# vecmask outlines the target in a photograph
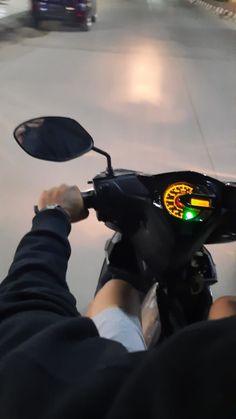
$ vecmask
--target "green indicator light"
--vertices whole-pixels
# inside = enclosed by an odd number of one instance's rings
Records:
[[[183,219],[187,221],[188,220],[190,220],[196,217],[199,213],[200,212],[195,210],[189,209],[188,209],[184,211],[183,215]]]
[[[192,212],[188,211],[187,213],[186,211],[185,218],[188,220],[194,218],[194,214]]]

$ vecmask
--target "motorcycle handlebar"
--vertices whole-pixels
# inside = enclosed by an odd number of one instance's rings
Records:
[[[84,203],[84,204],[87,209],[94,208],[96,207],[96,199],[95,192],[93,189],[85,192],[81,192],[81,195],[83,199]]]
[[[224,190],[222,203],[224,208],[229,210],[234,211],[236,210],[236,183],[232,183],[230,184],[226,184]],[[90,208],[96,209],[97,207],[97,199],[96,194],[94,189],[89,190],[84,192],[81,192],[82,197],[84,201],[84,204],[87,209],[92,209]]]

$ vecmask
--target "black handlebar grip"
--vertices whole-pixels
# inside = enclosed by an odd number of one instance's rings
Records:
[[[84,204],[87,209],[94,208],[96,208],[96,200],[95,191],[93,190],[88,190],[90,191],[82,192],[81,193],[82,197],[84,201]]]

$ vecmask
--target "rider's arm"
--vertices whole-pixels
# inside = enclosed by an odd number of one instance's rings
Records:
[[[32,230],[24,236],[18,247],[7,277],[0,285],[0,312],[1,318],[10,315],[24,311],[41,310],[52,312],[62,315],[77,315],[76,304],[75,299],[70,293],[65,280],[68,260],[70,256],[70,246],[67,237],[71,229],[70,224],[69,217],[57,209],[48,209],[40,212],[33,220]],[[72,221],[84,218],[84,214],[82,215],[78,203],[74,204],[74,192],[76,197],[80,196],[79,191],[72,192],[72,206],[70,201],[71,197],[71,190],[64,186],[44,193],[39,202],[39,209],[42,209],[53,202],[61,205],[72,219]],[[70,197],[66,196],[69,192]]]

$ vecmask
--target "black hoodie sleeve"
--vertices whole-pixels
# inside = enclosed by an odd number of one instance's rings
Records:
[[[41,310],[65,316],[78,316],[75,299],[70,293],[65,280],[68,261],[71,252],[69,242],[67,237],[71,229],[70,224],[65,215],[60,211],[56,209],[50,209],[39,213],[33,220],[31,231],[23,237],[16,251],[13,262],[10,268],[8,275],[0,285],[0,318],[2,319],[11,315],[28,311]]]

